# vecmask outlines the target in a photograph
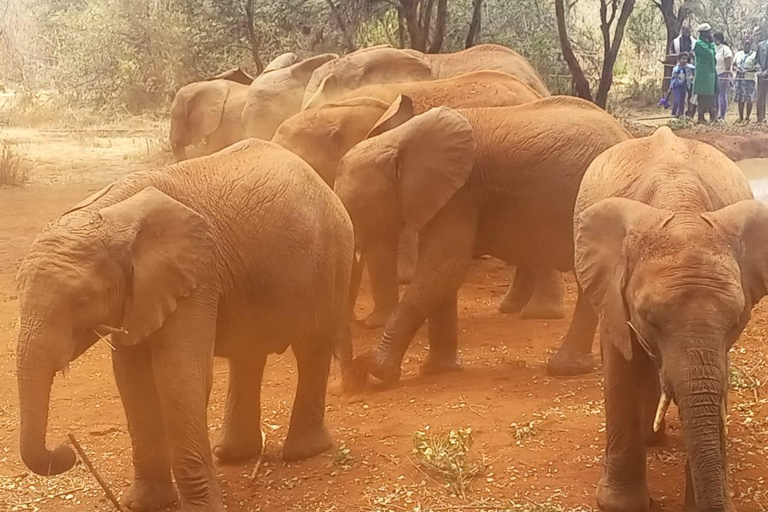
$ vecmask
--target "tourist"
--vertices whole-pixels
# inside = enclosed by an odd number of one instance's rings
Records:
[[[734,101],[738,102],[739,118],[739,123],[749,122],[751,117],[753,106],[756,94],[756,72],[760,70],[757,61],[757,54],[753,47],[751,39],[748,38],[744,40],[743,49],[737,52],[734,59],[736,70],[736,78],[734,88]],[[746,118],[745,115],[745,105],[746,107]]]
[[[672,115],[679,118],[683,116],[686,110],[687,103],[688,83],[689,70],[688,67],[688,53],[681,53],[678,58],[678,63],[673,69],[670,81],[670,87],[673,97]]]
[[[680,35],[674,39],[668,52],[677,59],[681,53],[688,53],[692,51],[695,44],[695,40],[691,35],[691,26],[684,26],[681,31]]]
[[[699,37],[694,46],[694,51],[696,66],[693,88],[693,92],[696,96],[698,109],[698,123],[706,123],[705,114],[710,113],[710,122],[716,121],[717,113],[716,97],[717,85],[716,58],[716,49],[712,37],[712,27],[707,23],[703,23],[698,27]]]
[[[718,114],[718,119],[725,120],[728,107],[728,98],[731,82],[733,77],[732,72],[734,56],[733,52],[725,40],[723,32],[717,32],[713,35],[716,51],[716,69],[718,80],[717,96]]]
[[[760,70],[758,77],[757,106],[757,114],[758,122],[763,123],[766,121],[766,101],[768,98],[768,25],[762,29],[762,40],[758,45],[756,55],[757,64]]]

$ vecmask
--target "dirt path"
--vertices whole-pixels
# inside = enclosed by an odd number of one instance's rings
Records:
[[[228,511],[379,511],[482,510],[481,505],[545,512],[592,508],[602,462],[604,421],[600,373],[575,379],[547,379],[543,364],[567,328],[567,320],[551,322],[527,321],[497,313],[496,308],[510,276],[504,264],[493,260],[477,261],[460,295],[460,346],[465,367],[461,373],[442,377],[420,377],[417,368],[426,351],[423,329],[406,357],[402,384],[392,389],[371,389],[353,398],[341,395],[338,368],[334,368],[328,403],[328,422],[338,446],[330,452],[299,464],[285,464],[278,456],[288,423],[296,373],[291,352],[270,358],[264,383],[263,424],[267,434],[267,457],[258,475],[251,481],[252,463],[218,468]],[[18,409],[14,371],[18,304],[12,276],[39,228],[110,178],[146,165],[112,158],[103,175],[99,159],[80,182],[0,191],[0,510],[78,511],[112,510],[97,485],[81,464],[65,475],[47,479],[30,474],[18,459]],[[71,365],[70,376],[55,378],[47,445],[54,448],[70,432],[74,434],[118,494],[128,486],[131,475],[129,436],[113,379],[108,346],[99,344]],[[760,305],[733,355],[734,369],[729,444],[734,501],[739,512],[768,510],[764,466],[768,453],[768,411],[764,388],[753,381],[768,379],[763,355],[768,353],[768,307]],[[471,426],[476,440],[469,457],[488,466],[474,482],[465,500],[452,495],[412,463],[413,434],[428,425],[433,433]],[[678,419],[671,420],[664,444],[649,450],[649,483],[656,510],[680,510],[684,483],[682,445]],[[218,361],[209,419],[212,439],[221,427],[227,367]],[[362,350],[376,342],[378,332],[355,328],[356,348]],[[45,174],[65,176],[68,171],[66,162],[58,162]],[[568,277],[568,307],[572,309],[575,297],[572,278]],[[365,290],[359,317],[372,305]]]

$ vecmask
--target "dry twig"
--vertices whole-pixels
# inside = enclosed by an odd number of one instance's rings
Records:
[[[83,461],[95,478],[104,491],[107,497],[119,512],[125,512],[125,511],[116,498],[106,483],[95,468],[85,452],[74,436],[71,432],[68,436],[70,441],[80,456]]]

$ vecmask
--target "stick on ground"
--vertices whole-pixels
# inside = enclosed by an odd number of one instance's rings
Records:
[[[68,434],[69,439],[83,461],[95,478],[104,491],[108,498],[119,512],[125,512],[125,511],[116,498],[106,483],[97,471],[86,454],[85,452],[76,439],[73,434]]]

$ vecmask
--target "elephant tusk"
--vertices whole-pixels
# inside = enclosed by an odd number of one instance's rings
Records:
[[[93,332],[97,335],[99,339],[105,343],[110,347],[112,351],[116,351],[117,350],[115,346],[108,340],[107,341],[106,337],[94,329]]]
[[[652,361],[656,361],[656,357],[653,353],[649,344],[639,332],[635,326],[633,325],[631,321],[627,321],[626,323],[631,329],[635,334],[638,342]]]
[[[663,421],[669,406],[671,402],[671,397],[664,391],[662,391],[656,414],[654,421],[653,428],[654,432],[658,432],[660,429],[662,421]]]

